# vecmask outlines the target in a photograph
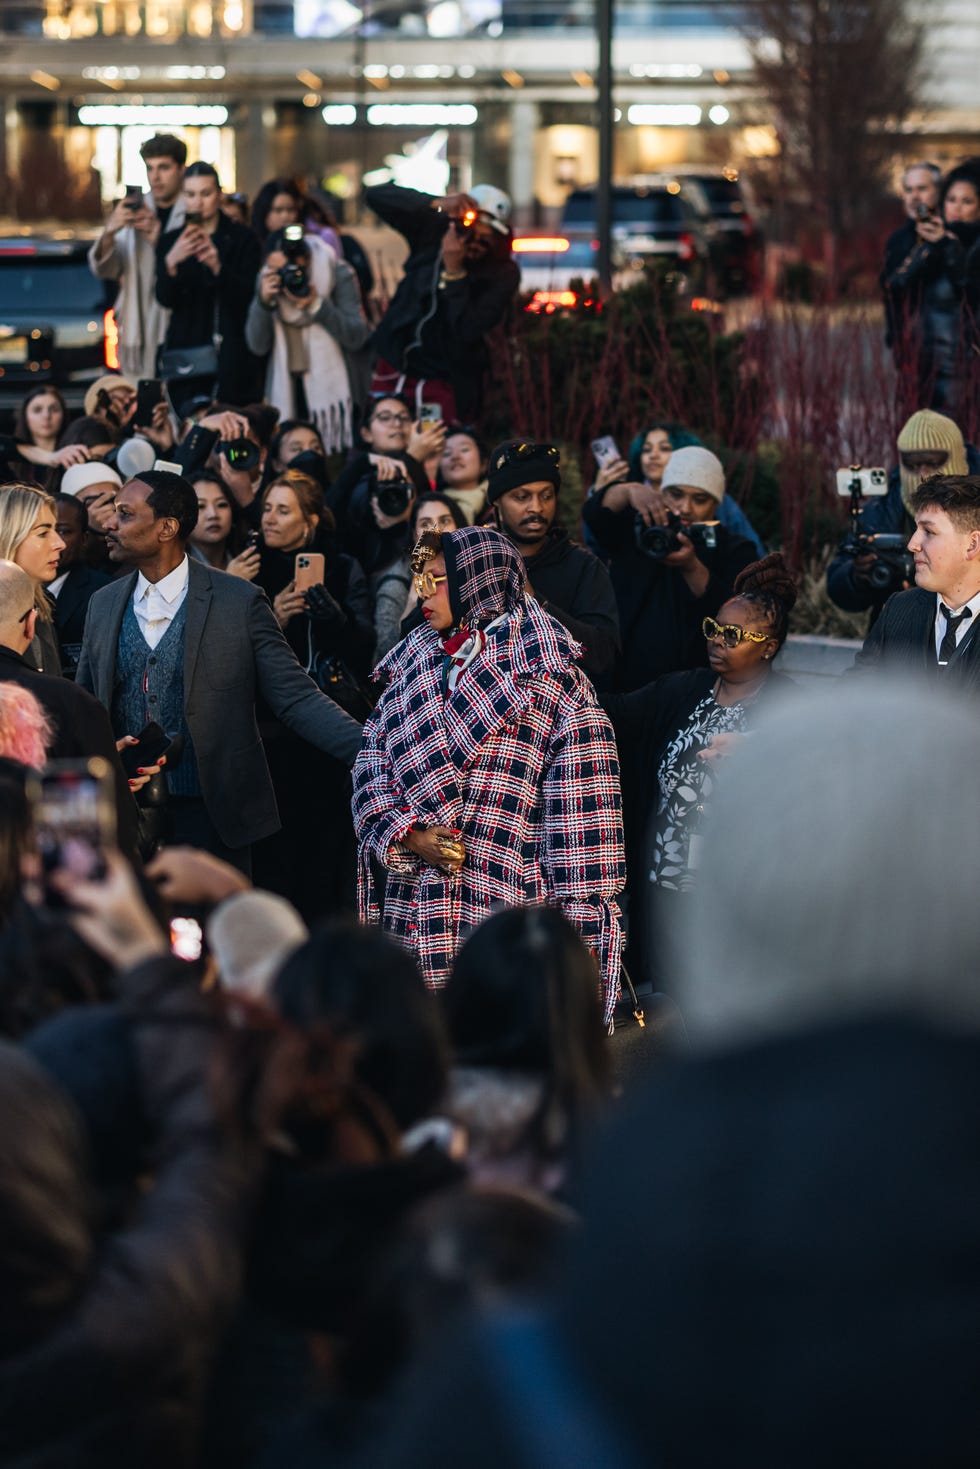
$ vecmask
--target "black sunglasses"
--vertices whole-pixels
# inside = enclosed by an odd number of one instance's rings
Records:
[[[517,442],[503,447],[496,455],[494,467],[499,469],[508,464],[517,464],[537,459],[557,464],[560,454],[557,446],[523,442]]]

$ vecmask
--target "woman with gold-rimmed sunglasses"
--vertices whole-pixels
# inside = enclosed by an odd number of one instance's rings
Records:
[[[701,823],[713,782],[715,761],[750,724],[758,700],[774,683],[785,687],[789,681],[772,673],[772,662],[787,636],[789,613],[796,599],[796,586],[780,554],[774,554],[747,567],[735,580],[735,593],[713,617],[703,619],[702,630],[707,641],[709,667],[669,674],[628,695],[603,699],[615,723],[624,773],[629,901],[629,960],[634,979],[651,981],[670,992],[670,979],[661,962],[659,937],[684,893],[696,883]]]

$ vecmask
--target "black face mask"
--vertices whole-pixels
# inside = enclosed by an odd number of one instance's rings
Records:
[[[324,491],[328,488],[330,482],[325,459],[322,455],[313,450],[305,450],[288,462],[287,468],[307,475],[317,481]]]

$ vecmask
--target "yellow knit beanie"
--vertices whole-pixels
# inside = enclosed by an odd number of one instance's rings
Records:
[[[930,410],[920,410],[911,416],[898,435],[897,446],[900,453],[930,450],[945,451],[948,457],[941,470],[908,470],[900,463],[901,494],[906,508],[911,514],[910,503],[911,495],[917,490],[923,479],[937,473],[952,475],[964,475],[969,473],[964,442],[960,429],[952,419]]]

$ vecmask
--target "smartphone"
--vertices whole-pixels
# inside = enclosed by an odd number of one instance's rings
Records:
[[[920,221],[924,221],[929,218],[932,212],[930,208],[923,201],[919,201],[915,207],[915,212],[916,218]]]
[[[144,199],[142,187],[140,185],[128,184],[125,189],[124,208],[135,212],[142,208]]]
[[[137,391],[137,404],[133,420],[134,426],[145,427],[151,427],[153,420],[153,411],[156,406],[163,398],[163,383],[159,380],[138,380]]]
[[[43,773],[29,776],[27,787],[37,848],[45,877],[63,871],[80,881],[99,881],[106,875],[105,851],[116,844],[115,784],[112,769],[106,760],[97,757],[89,760],[50,760]],[[64,906],[61,896],[46,884],[46,898],[53,906]]]
[[[603,436],[591,442],[591,449],[598,467],[603,470],[612,462],[622,457],[615,441],[611,436]]]
[[[441,405],[437,403],[422,403],[420,410],[420,424],[423,431],[427,430],[441,423],[443,418],[443,413]]]
[[[127,778],[132,779],[137,776],[140,768],[156,764],[161,757],[166,754],[171,744],[171,737],[156,722],[149,722],[140,733],[136,745],[124,747],[119,756]]]
[[[186,962],[195,962],[200,959],[203,945],[203,935],[200,923],[195,919],[181,916],[173,918],[170,923],[169,931],[171,951],[175,957]]]
[[[203,223],[203,213],[199,211],[188,211],[185,216],[185,227],[191,226],[196,227],[200,227]]]
[[[258,548],[261,537],[261,530],[253,529],[248,532],[245,541],[244,550],[247,551]]]
[[[324,555],[320,553],[300,553],[296,555],[295,568],[295,585],[297,591],[305,591],[314,585],[323,585],[325,573],[325,562]]]

